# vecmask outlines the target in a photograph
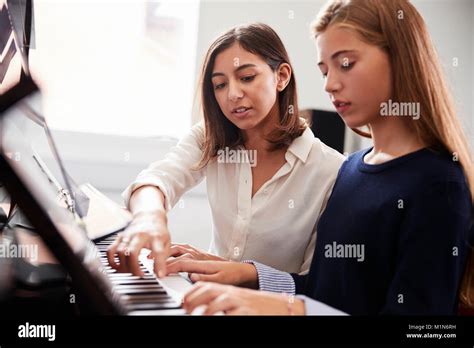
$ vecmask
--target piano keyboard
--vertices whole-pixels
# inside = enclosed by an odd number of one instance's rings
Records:
[[[164,309],[173,309],[180,308],[181,304],[170,296],[159,282],[155,275],[148,270],[140,260],[140,267],[145,276],[141,277],[135,276],[130,273],[121,273],[112,268],[108,263],[106,252],[108,248],[116,238],[115,234],[95,244],[100,253],[100,259],[105,271],[113,286],[113,290],[119,295],[126,308],[127,311],[140,311]]]

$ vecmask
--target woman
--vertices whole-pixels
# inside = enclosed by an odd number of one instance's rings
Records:
[[[308,126],[298,115],[298,109],[295,79],[287,53],[279,37],[268,25],[252,24],[233,28],[221,36],[210,47],[203,66],[201,79],[204,125],[198,124],[163,160],[151,164],[123,194],[135,220],[124,234],[119,236],[108,252],[110,264],[120,271],[131,271],[137,275],[141,275],[137,260],[141,248],[151,248],[157,276],[166,275],[166,260],[168,256],[206,260],[239,260],[251,258],[288,272],[307,273],[311,261],[315,238],[315,225],[327,200],[344,157],[315,138]],[[185,192],[199,183],[205,176],[207,180],[207,192],[212,212],[214,228],[210,254],[186,245],[170,245],[166,214]],[[117,254],[120,262],[116,263],[114,259]],[[303,182],[311,182],[308,188]],[[177,260],[169,259],[169,265]]]
[[[408,0],[332,0],[324,7],[312,27],[318,48],[320,70],[325,79],[325,88],[344,122],[354,130],[368,124],[374,147],[352,154],[342,166],[326,208],[318,223],[318,237],[309,275],[300,275],[280,272],[258,263],[243,264],[224,262],[179,261],[169,270],[193,272],[192,279],[247,286],[277,292],[283,290],[291,295],[285,296],[200,281],[185,297],[184,306],[190,313],[199,305],[207,305],[206,315],[222,311],[229,314],[320,314],[324,303],[352,315],[397,314],[451,315],[457,312],[458,295],[467,257],[470,252],[467,235],[471,225],[474,184],[474,174],[472,158],[458,121],[432,45],[422,18]],[[406,115],[400,115],[401,105],[412,107]],[[469,284],[465,283],[460,295],[463,301]],[[466,269],[465,279],[472,279],[472,269]],[[293,293],[304,295],[294,299]],[[257,277],[250,267],[257,269]]]

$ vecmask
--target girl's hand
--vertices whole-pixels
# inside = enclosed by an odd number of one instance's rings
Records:
[[[222,312],[227,315],[305,315],[304,302],[291,296],[247,289],[238,288],[233,286],[217,284],[213,283],[199,282],[185,295],[183,302],[183,307],[187,313],[191,313],[199,306],[207,306],[203,315],[211,315]]]

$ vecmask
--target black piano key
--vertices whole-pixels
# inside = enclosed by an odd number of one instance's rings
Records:
[[[126,284],[135,285],[137,284],[163,286],[157,282],[156,279],[149,278],[145,279],[141,278],[140,280],[136,280],[127,278],[113,278],[115,279],[111,279],[111,282],[117,286],[121,285],[125,286]]]
[[[159,295],[162,297],[152,296],[148,296],[148,298],[130,298],[125,301],[125,304],[132,304],[151,303],[161,303],[174,302],[174,300],[168,296],[166,295]]]
[[[181,307],[180,303],[174,302],[170,302],[168,303],[151,303],[139,304],[127,306],[127,309],[131,311],[139,311],[143,310],[144,311],[149,310],[170,309],[177,309]]]
[[[112,236],[97,243],[96,244],[100,261],[103,266],[102,270],[110,280],[114,292],[118,294],[124,302],[128,311],[137,310],[144,310],[173,309],[181,307],[181,303],[179,303],[170,296],[159,282],[154,274],[140,262],[140,268],[145,276],[140,277],[128,272],[119,272],[110,266],[107,257],[107,251],[110,246],[115,240],[117,236]],[[120,263],[119,256],[114,257],[115,262]]]
[[[131,295],[126,295],[122,296],[123,301],[126,303],[147,303],[152,302],[175,301],[167,294],[151,295],[133,294]]]
[[[144,296],[148,295],[152,295],[167,294],[165,290],[161,288],[155,289],[121,289],[119,288],[114,291],[118,293],[124,295],[139,294]]]
[[[154,276],[150,275],[146,275],[142,277],[136,276],[131,275],[133,274],[127,273],[114,273],[116,274],[112,274],[108,277],[112,280],[118,279],[123,280],[129,280],[140,279],[147,280],[152,279],[156,281],[156,279]]]
[[[145,291],[152,290],[150,291],[157,290],[165,292],[164,288],[161,285],[157,284],[135,284],[133,285],[118,285],[114,288],[118,291],[124,291],[133,290],[131,291],[138,290]]]

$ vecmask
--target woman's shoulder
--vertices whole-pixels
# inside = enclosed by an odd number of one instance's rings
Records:
[[[205,138],[205,127],[203,122],[201,121],[200,121],[195,124],[187,131],[185,135],[181,137],[178,143],[178,145],[188,145],[201,149],[203,142],[204,144]]]
[[[197,139],[203,141],[205,136],[205,128],[204,121],[200,121],[198,122],[192,126],[189,133]]]
[[[327,145],[318,138],[313,134],[310,128],[308,128],[304,131],[308,134],[309,141],[311,142],[311,149],[308,158],[309,160],[313,160],[318,162],[322,161],[326,163],[334,164],[340,167],[342,163],[346,160],[345,156],[335,149]]]

